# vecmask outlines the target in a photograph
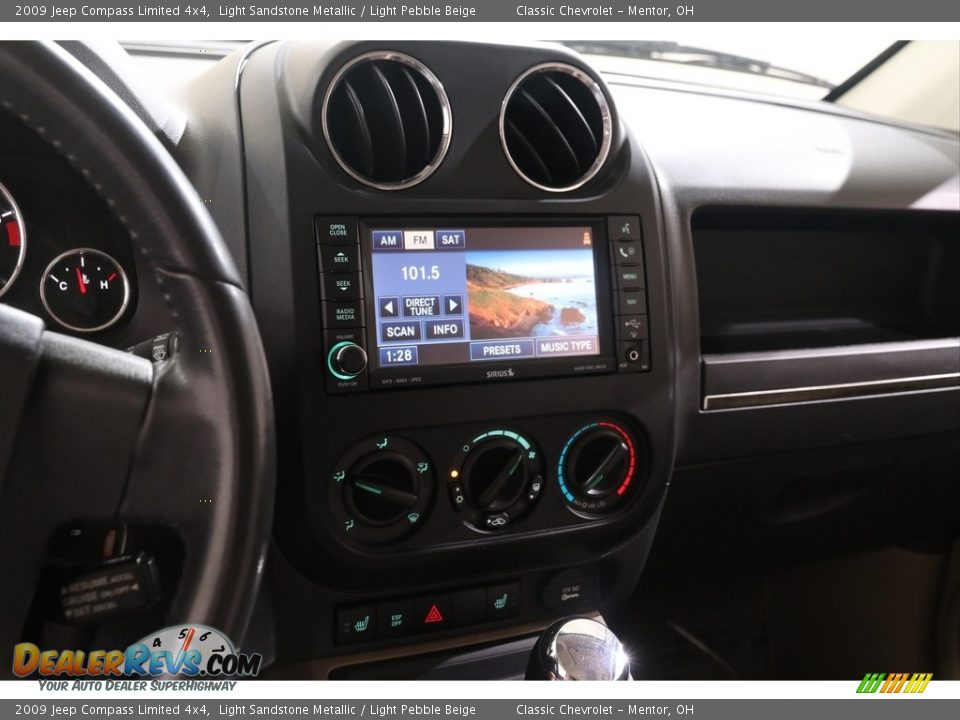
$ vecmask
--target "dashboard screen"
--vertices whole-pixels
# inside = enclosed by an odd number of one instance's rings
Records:
[[[375,364],[381,368],[519,361],[600,354],[593,227],[587,226],[551,227],[468,227],[450,225],[433,227],[370,227],[364,241],[371,243],[373,297],[368,312],[375,311],[376,345]]]

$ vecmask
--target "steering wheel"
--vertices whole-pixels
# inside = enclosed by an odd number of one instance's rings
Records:
[[[47,330],[40,318],[0,304],[0,577],[6,587],[0,619],[0,648],[9,649],[22,638],[51,539],[58,528],[81,519],[123,521],[131,525],[164,526],[178,535],[183,549],[179,578],[168,601],[167,622],[211,625],[240,643],[252,610],[272,520],[275,474],[273,419],[267,366],[253,311],[237,270],[209,214],[180,168],[126,105],[63,49],[46,42],[0,42],[0,111],[16,115],[68,159],[126,227],[135,253],[141,253],[164,296],[172,330],[179,334],[179,350],[161,363]]]

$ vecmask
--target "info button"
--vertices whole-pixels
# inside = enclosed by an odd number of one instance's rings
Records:
[[[425,336],[427,340],[437,340],[460,339],[464,337],[463,319],[445,319],[443,320],[428,320],[424,322],[425,330]]]

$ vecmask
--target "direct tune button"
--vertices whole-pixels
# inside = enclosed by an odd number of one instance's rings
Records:
[[[455,457],[449,478],[449,491],[454,508],[465,522],[476,529],[496,531],[519,519],[539,497],[543,484],[543,471],[539,451],[528,439],[510,430],[491,430],[473,438],[462,446]]]
[[[637,444],[630,432],[621,426],[611,422],[595,422],[580,428],[568,439],[561,453],[558,465],[558,479],[561,491],[568,504],[576,510],[588,513],[603,513],[611,510],[623,501],[638,472],[638,457]]]
[[[434,475],[431,463],[420,448],[408,441],[392,436],[380,436],[363,442],[341,457],[330,476],[327,495],[330,518],[334,528],[341,535],[362,543],[375,544],[398,541],[422,526],[433,495]]]
[[[328,352],[327,361],[328,368],[332,375],[341,380],[349,380],[359,375],[367,368],[367,355],[364,349],[355,343],[347,341],[336,343]]]

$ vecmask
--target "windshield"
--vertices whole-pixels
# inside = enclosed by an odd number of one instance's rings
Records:
[[[887,40],[848,38],[842,44],[822,43],[812,52],[809,43],[785,43],[782,38],[774,39],[757,38],[748,40],[739,37],[735,43],[686,43],[666,41],[631,41],[577,40],[563,41],[566,45],[589,56],[592,63],[606,73],[675,81],[813,100],[823,99],[832,88],[841,83],[888,48],[892,42]]]

